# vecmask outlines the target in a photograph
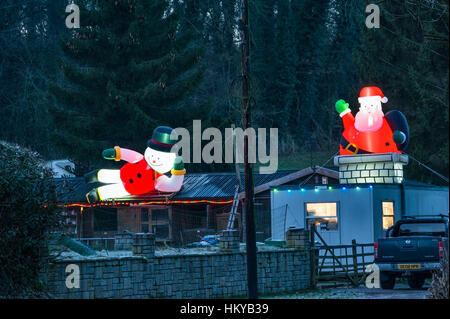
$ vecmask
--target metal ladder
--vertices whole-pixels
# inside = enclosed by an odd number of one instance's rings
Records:
[[[236,215],[237,208],[239,204],[239,185],[237,185],[236,184],[234,197],[231,209],[227,226],[227,230],[232,230],[234,226],[234,223]]]

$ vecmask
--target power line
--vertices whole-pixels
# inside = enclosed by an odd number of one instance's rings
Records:
[[[299,184],[299,188],[300,187],[307,183],[311,178],[317,174],[318,173],[314,170],[313,174],[312,174],[305,180],[301,183]],[[320,166],[319,167],[319,168],[323,168],[327,163],[339,153],[339,151],[338,151],[332,155],[327,161]]]
[[[421,166],[422,166],[428,170],[442,179],[448,183],[449,183],[449,179],[443,175],[437,172],[428,166],[424,164],[410,155],[405,153],[407,155]]]

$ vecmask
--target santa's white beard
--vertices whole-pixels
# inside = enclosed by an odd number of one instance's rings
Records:
[[[355,119],[355,128],[360,131],[365,132],[369,132],[376,131],[381,128],[381,127],[383,123],[383,119],[384,115],[382,111],[378,110],[372,113],[367,113],[369,112],[361,110],[356,114]]]

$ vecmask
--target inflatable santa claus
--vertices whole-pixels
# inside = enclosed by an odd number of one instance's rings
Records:
[[[344,129],[340,141],[340,155],[370,154],[375,153],[402,153],[408,145],[409,139],[409,128],[405,116],[399,111],[390,111],[384,114],[382,110],[382,104],[388,101],[379,87],[364,87],[360,92],[358,100],[360,104],[359,110],[355,117],[352,114],[348,104],[343,100],[337,101],[335,107],[343,121]]]

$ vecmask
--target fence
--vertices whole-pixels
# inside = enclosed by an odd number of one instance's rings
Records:
[[[318,282],[336,285],[346,283],[350,283],[354,286],[358,286],[363,283],[366,277],[366,267],[373,262],[373,243],[356,243],[356,240],[352,240],[352,244],[342,245],[328,245],[313,227],[311,227],[311,236],[317,236],[322,243],[318,246],[311,246],[312,281],[315,286]]]

